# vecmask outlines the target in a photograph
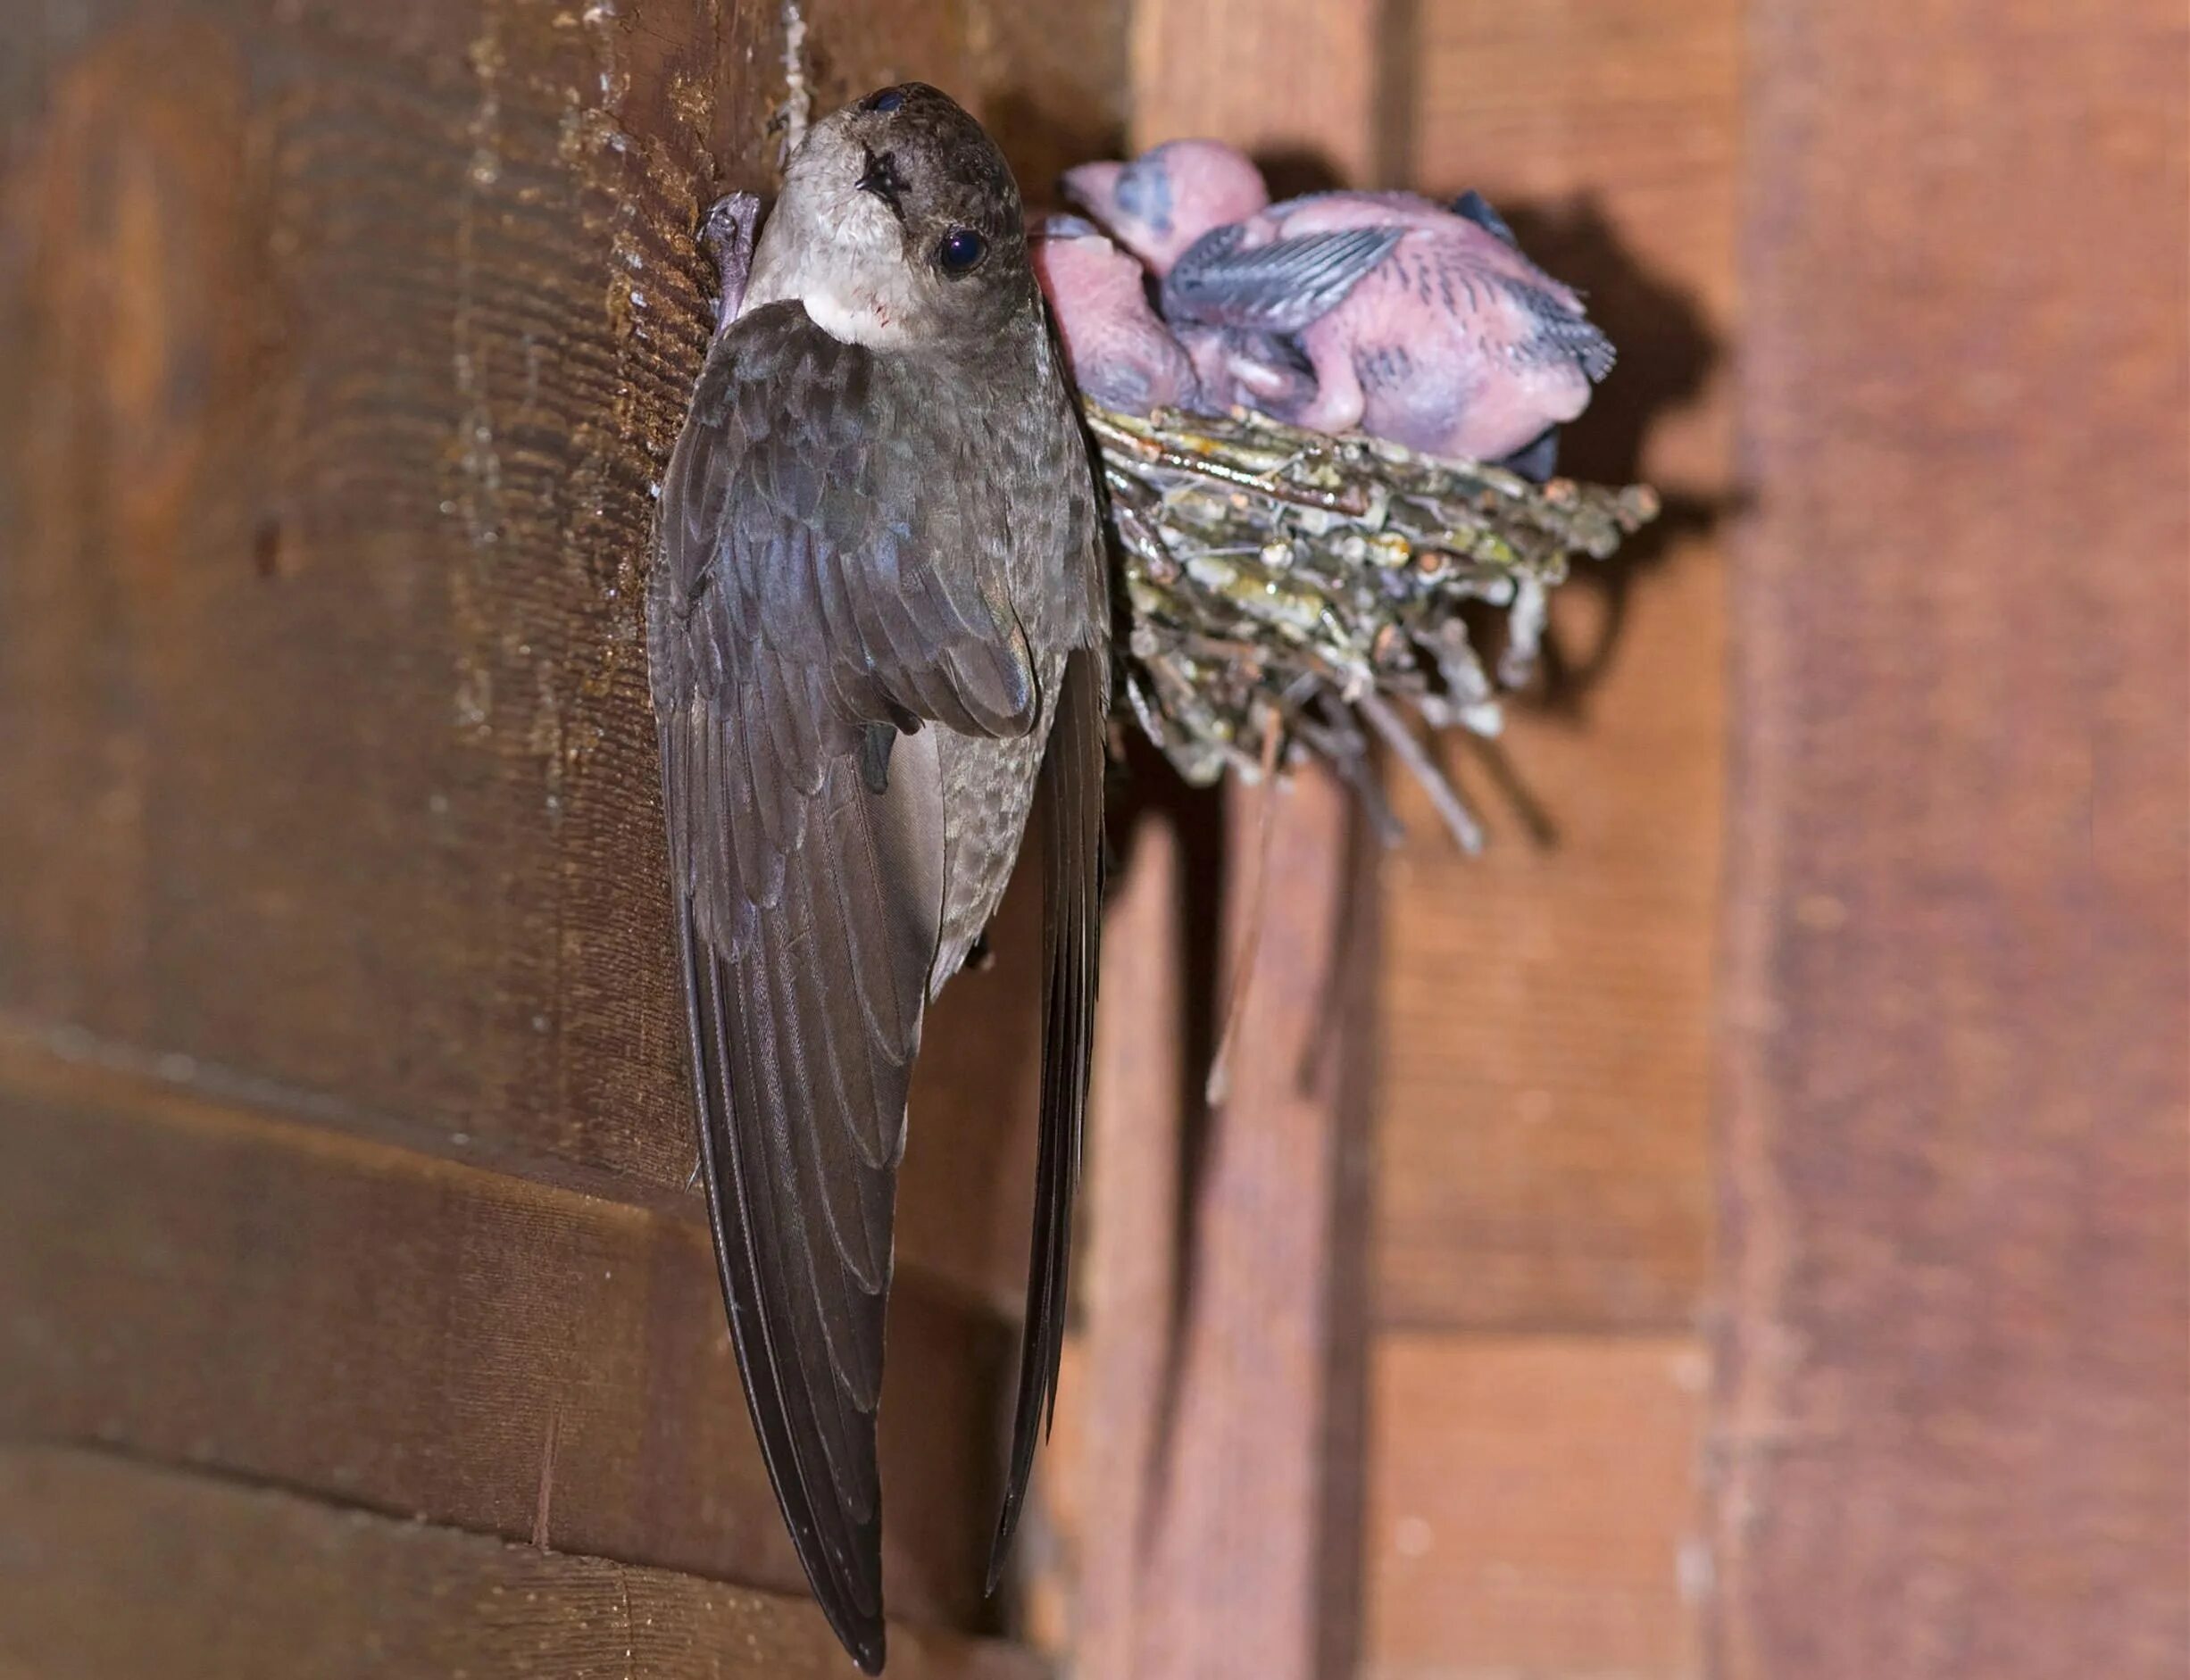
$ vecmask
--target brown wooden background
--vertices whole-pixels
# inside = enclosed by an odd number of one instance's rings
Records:
[[[2190,1665],[2190,31],[2179,9],[1761,0],[807,1],[820,102],[907,73],[957,90],[998,129],[1031,187],[1073,159],[1192,129],[1231,135],[1300,175],[1486,190],[1620,341],[1622,366],[1570,445],[1575,470],[1649,476],[1673,494],[1665,535],[1560,603],[1552,683],[1495,751],[1452,756],[1495,838],[1465,862],[1402,797],[1418,837],[1372,871],[1334,800],[1303,787],[1278,813],[1279,908],[1231,1104],[1200,1116],[1180,1024],[1237,920],[1261,806],[1153,800],[1114,910],[1082,1312],[1011,1646],[977,1582],[1024,1236],[1031,1035],[995,1026],[1030,989],[1025,938],[946,997],[916,1097],[887,1423],[895,1672],[1158,1676],[2180,1676]],[[848,1673],[808,1607],[747,1436],[695,1198],[669,972],[637,604],[652,487],[703,345],[706,278],[685,236],[712,191],[766,182],[784,46],[777,0],[88,1],[0,14],[0,1676]]]

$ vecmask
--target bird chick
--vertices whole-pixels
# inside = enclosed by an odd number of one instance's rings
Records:
[[[1111,409],[1145,416],[1162,407],[1193,408],[1200,400],[1195,368],[1179,341],[1158,316],[1149,298],[1146,272],[1139,262],[1084,219],[1053,215],[1033,229],[1029,250],[1035,273],[1049,302],[1075,382],[1081,393]]]
[[[1161,279],[1182,254],[1211,229],[1245,220],[1270,205],[1269,189],[1253,162],[1233,146],[1214,140],[1180,139],[1157,146],[1128,162],[1109,161],[1087,163],[1065,171],[1059,187],[1064,197],[1138,258],[1151,273]]]
[[[1408,193],[1330,192],[1288,200],[1204,233],[1172,263],[1163,280],[1160,306],[1175,329],[1212,328],[1295,340],[1313,370],[1313,394],[1282,405],[1259,404],[1295,426],[1334,432],[1358,428],[1433,455],[1496,461],[1528,448],[1551,428],[1578,416],[1614,359],[1611,341],[1587,320],[1578,295],[1529,262],[1488,204],[1470,194],[1463,213]]]

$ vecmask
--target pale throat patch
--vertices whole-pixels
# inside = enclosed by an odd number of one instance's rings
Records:
[[[891,348],[906,343],[918,299],[902,253],[902,236],[895,218],[879,200],[852,187],[826,187],[811,180],[798,183],[793,205],[780,202],[762,232],[741,315],[764,304],[797,300],[816,326],[839,341],[873,348]]]
[[[871,348],[889,348],[904,344],[907,336],[898,320],[881,304],[871,298],[849,300],[827,288],[809,290],[799,297],[813,324],[839,341]]]

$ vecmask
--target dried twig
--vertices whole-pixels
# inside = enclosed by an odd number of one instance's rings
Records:
[[[1374,689],[1364,691],[1353,703],[1382,739],[1415,776],[1458,845],[1470,855],[1479,853],[1485,842],[1480,825],[1444,772],[1403,721]]]

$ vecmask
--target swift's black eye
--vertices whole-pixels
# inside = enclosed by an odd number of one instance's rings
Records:
[[[969,273],[981,262],[987,252],[987,242],[980,234],[970,229],[953,229],[939,244],[937,253],[937,262],[945,274],[955,278]]]
[[[898,110],[903,104],[905,95],[901,87],[889,87],[871,95],[865,103],[865,108],[871,112],[887,113]]]

